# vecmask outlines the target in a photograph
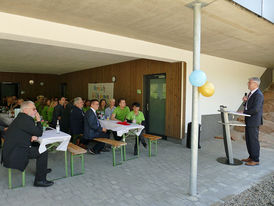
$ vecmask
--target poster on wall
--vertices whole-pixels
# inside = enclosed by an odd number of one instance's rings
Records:
[[[113,98],[114,83],[88,83],[88,98],[89,100],[94,99],[98,99],[98,100],[102,99],[106,99],[107,100]]]

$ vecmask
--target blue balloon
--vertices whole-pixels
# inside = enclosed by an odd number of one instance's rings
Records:
[[[204,72],[201,70],[196,70],[194,71],[193,71],[189,77],[190,83],[194,86],[199,87],[205,84],[207,80],[207,76],[206,76],[205,72]]]

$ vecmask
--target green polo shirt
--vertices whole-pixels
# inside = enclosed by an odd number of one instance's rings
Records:
[[[123,121],[127,118],[126,117],[130,112],[130,110],[128,106],[127,106],[123,109],[119,108],[121,107],[119,106],[115,108],[112,114],[115,114],[115,118],[121,121]]]
[[[134,111],[132,111],[129,113],[128,114],[126,118],[127,119],[132,121],[132,119],[133,121],[135,117],[135,119],[137,124],[141,124],[145,119],[143,112],[139,111],[138,114],[139,115],[135,115]]]
[[[44,107],[41,112],[42,116],[45,121],[48,121],[48,115],[47,112],[48,114],[48,109],[49,107],[48,106],[44,106]]]
[[[54,107],[49,107],[47,113],[47,118],[48,122],[52,122],[53,115],[54,109]]]

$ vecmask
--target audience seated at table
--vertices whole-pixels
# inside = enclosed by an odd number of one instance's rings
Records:
[[[85,115],[82,109],[83,107],[83,101],[81,97],[78,97],[74,98],[74,104],[71,111],[70,116],[70,130],[72,137],[71,139],[73,143],[79,145],[79,142],[82,136],[83,136],[84,128],[84,115]]]
[[[90,154],[98,154],[104,149],[105,145],[104,143],[99,142],[95,142],[95,146],[91,146],[92,140],[99,137],[109,138],[106,128],[102,128],[96,114],[96,110],[98,110],[99,106],[99,102],[97,99],[93,99],[92,101],[91,99],[91,106],[89,110],[85,113],[84,120],[84,136],[82,142],[86,144],[88,144],[87,149]]]
[[[90,109],[91,104],[90,100],[85,100],[83,110],[85,112]]]
[[[96,110],[97,116],[99,119],[104,119],[105,115],[105,110],[107,106],[106,100],[105,99],[101,99],[99,103],[99,107],[97,111]]]
[[[113,112],[116,107],[115,106],[115,99],[110,99],[109,102],[109,107],[106,108],[105,113],[105,119],[110,119]]]
[[[51,169],[47,169],[48,155],[47,151],[40,154],[38,148],[39,147],[31,146],[31,142],[36,141],[38,136],[42,136],[43,131],[42,126],[40,120],[40,116],[36,109],[34,103],[30,101],[26,101],[21,104],[21,111],[18,115],[10,125],[6,133],[5,142],[3,147],[2,154],[1,162],[6,168],[17,169],[23,172],[27,166],[30,159],[36,159],[36,172],[35,177],[34,186],[42,187],[46,187],[51,186],[54,182],[46,180],[47,173],[51,171]],[[34,116],[38,122],[36,123],[34,121]]]
[[[125,98],[122,98],[118,100],[119,106],[116,107],[113,112],[111,118],[111,120],[125,121],[126,119],[126,117],[130,111],[129,107],[127,105],[126,107],[126,102]],[[119,140],[118,141],[122,139],[122,137],[117,136],[117,132],[113,132],[113,133],[115,140]]]
[[[138,102],[134,102],[132,105],[133,110],[126,116],[127,121],[131,123],[134,123],[139,124],[145,126],[145,118],[143,112],[139,111],[140,109],[140,104]],[[139,144],[141,140],[143,146],[144,146],[146,149],[147,145],[143,136],[144,130],[142,130],[141,134],[139,136]],[[134,151],[134,155],[137,155],[137,137],[135,141]]]

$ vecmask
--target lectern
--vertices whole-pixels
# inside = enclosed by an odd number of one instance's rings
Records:
[[[221,121],[217,122],[223,125],[223,132],[224,140],[223,138],[226,157],[223,157],[217,158],[217,161],[223,164],[234,165],[241,165],[242,163],[243,162],[239,160],[234,158],[233,155],[231,139],[230,130],[230,126],[247,126],[243,123],[238,121],[229,121],[229,115],[244,116],[251,116],[249,115],[237,112],[229,111],[227,111],[227,107],[222,105],[221,106],[219,111],[221,115]]]

